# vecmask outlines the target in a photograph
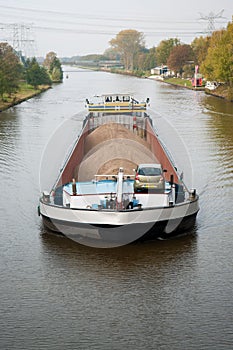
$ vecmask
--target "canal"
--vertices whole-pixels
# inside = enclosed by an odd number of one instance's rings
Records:
[[[233,341],[232,311],[233,261],[233,104],[198,92],[182,89],[151,80],[107,73],[72,69],[63,83],[38,96],[0,114],[0,179],[1,187],[0,210],[1,233],[0,250],[1,283],[0,288],[0,349],[55,349],[178,349],[232,349]],[[40,163],[49,140],[57,129],[76,113],[84,109],[85,99],[97,94],[113,92],[130,92],[140,101],[150,96],[152,110],[159,114],[155,121],[169,149],[174,151],[177,163],[184,167],[184,179],[197,189],[200,196],[200,208],[195,229],[187,235],[166,240],[133,244],[113,249],[95,249],[79,244],[61,236],[49,233],[42,225],[37,213],[38,198],[40,194]]]

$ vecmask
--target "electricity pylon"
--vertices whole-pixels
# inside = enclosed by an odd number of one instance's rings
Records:
[[[22,58],[35,56],[35,42],[32,24],[7,23],[0,23],[0,33],[2,30],[2,33],[0,37],[1,41],[5,41],[9,43],[13,48],[16,52],[22,61]]]
[[[206,34],[211,35],[215,30],[215,20],[219,18],[225,18],[222,15],[224,11],[224,9],[219,12],[220,13],[215,14],[212,12],[210,12],[208,16],[207,14],[206,16],[200,13],[200,19],[203,20],[208,21],[208,25],[206,30]]]

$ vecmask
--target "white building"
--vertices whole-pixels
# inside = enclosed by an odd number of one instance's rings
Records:
[[[151,74],[154,75],[170,76],[171,75],[171,71],[169,70],[167,66],[161,65],[163,66],[159,66],[151,69]]]

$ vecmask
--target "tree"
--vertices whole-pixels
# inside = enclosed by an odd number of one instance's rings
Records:
[[[119,32],[116,36],[116,38],[113,38],[110,42],[111,46],[116,49],[116,51],[120,53],[125,67],[125,70],[129,71],[133,71],[135,67],[135,59],[137,54],[141,49],[145,47],[144,38],[142,33],[135,30],[129,29],[127,30],[123,30]]]
[[[150,70],[150,69],[155,67],[156,65],[156,49],[157,48],[153,47],[152,48],[148,50],[140,55],[140,69],[145,70]]]
[[[171,52],[167,62],[169,68],[175,72],[177,74],[178,72],[181,76],[182,75],[184,68],[185,65],[190,62],[194,61],[195,56],[193,51],[190,45],[186,44],[182,44],[184,45],[179,45],[174,47]]]
[[[43,63],[43,65],[49,72],[52,63],[55,59],[57,57],[56,53],[51,51],[52,52],[47,53],[45,59]]]
[[[167,40],[162,40],[158,46],[156,50],[156,60],[158,65],[162,65],[162,64],[166,65],[171,52],[173,49],[175,47],[179,45],[180,45],[180,40],[176,38],[171,38]]]
[[[195,38],[191,44],[191,46],[195,55],[195,63],[199,65],[199,67],[206,58],[208,50],[210,43],[210,38],[209,36],[205,37],[202,36],[198,38]]]
[[[18,57],[11,46],[9,44],[5,43],[0,43],[0,92],[1,98],[3,98],[3,94],[6,93],[10,95],[12,93],[16,91],[17,91],[19,81],[22,76],[22,66]]]
[[[45,59],[43,65],[48,71],[51,77],[52,81],[57,82],[61,82],[63,79],[63,72],[61,67],[61,63],[59,59],[57,57],[56,53],[52,52],[47,53],[47,54]]]
[[[90,54],[82,56],[81,55],[80,59],[86,61],[92,61],[99,62],[99,61],[107,59],[108,58],[104,56],[106,55],[98,54]]]
[[[210,40],[210,43],[207,55],[201,66],[201,70],[206,77],[207,78],[213,80],[223,81],[232,85],[233,81],[233,23],[229,23],[226,30],[220,30],[213,33]]]
[[[117,50],[113,48],[109,48],[104,51],[104,56],[107,58],[105,59],[114,60],[120,60],[120,54],[116,51]]]
[[[27,83],[31,85],[36,89],[38,86],[39,85],[51,85],[51,80],[45,68],[39,65],[35,57],[30,60],[29,58],[26,62],[26,79]]]

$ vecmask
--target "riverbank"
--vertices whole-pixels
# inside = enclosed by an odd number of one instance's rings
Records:
[[[116,68],[106,68],[102,67],[99,69],[97,69],[101,71],[108,72],[118,74],[124,75],[135,76],[141,78],[148,78],[149,76],[149,70],[148,72],[135,70],[133,71],[127,71],[122,69]]]
[[[168,79],[162,80],[162,82],[176,86],[181,87],[182,87],[198,91],[205,91],[206,94],[210,95],[227,100],[228,101],[233,102],[233,88],[226,84],[222,85],[219,85],[215,90],[211,90],[207,89],[203,86],[204,87],[193,87],[190,80],[186,79],[170,78]]]
[[[149,71],[124,71],[123,69],[115,68],[97,67],[96,65],[95,67],[89,66],[78,66],[79,68],[88,69],[95,71],[102,71],[110,73],[125,75],[135,76],[141,78],[146,78],[157,81],[175,86],[197,91],[203,91],[207,94],[216,97],[224,99],[228,101],[233,102],[233,88],[228,85],[220,85],[217,89],[213,91],[207,89],[206,90],[204,86],[200,87],[193,87],[190,79],[171,78],[159,79],[154,78],[151,76]]]
[[[198,87],[193,87],[190,79],[172,78],[166,78],[162,80],[159,81],[178,87],[180,87],[197,91],[205,91],[205,87],[204,86]]]
[[[148,74],[148,72],[141,72],[136,71],[132,72],[125,71],[121,69],[113,68],[101,68],[100,70],[102,71],[119,74],[128,75],[134,76],[142,78],[146,78],[175,86],[197,91],[205,91],[206,94],[211,95],[215,97],[221,98],[231,102],[233,102],[233,88],[228,85],[221,85],[214,90],[211,90],[205,89],[205,86],[199,87],[193,87],[190,79],[172,78],[159,79],[152,76]]]
[[[211,95],[215,97],[221,98],[231,102],[233,102],[233,87],[231,87],[228,85],[220,85],[214,90],[209,90],[207,89],[205,90],[206,94]]]
[[[4,100],[0,100],[0,112],[1,112],[7,109],[23,102],[42,93],[43,92],[51,88],[51,86],[47,85],[42,85],[35,89],[32,86],[25,83],[21,83],[17,92],[10,97],[6,96],[4,96]]]

